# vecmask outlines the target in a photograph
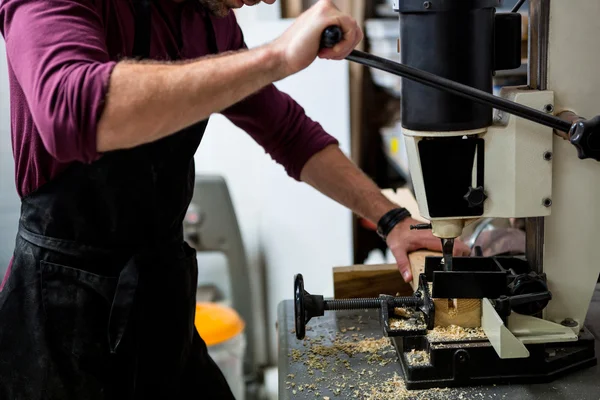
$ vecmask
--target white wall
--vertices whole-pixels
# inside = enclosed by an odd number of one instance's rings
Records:
[[[263,260],[266,266],[267,320],[270,343],[271,360],[275,360],[276,350],[275,324],[277,304],[283,300],[292,298],[294,273],[304,273],[308,291],[333,296],[332,266],[350,264],[352,259],[351,215],[349,211],[331,201],[306,185],[293,181],[247,135],[221,116],[214,116],[196,157],[197,172],[222,174],[227,179],[240,224],[251,267],[255,272],[260,270]],[[350,149],[348,70],[346,62],[317,61],[310,68],[277,84],[280,89],[292,95],[305,109],[309,116],[322,124],[326,130],[340,141],[342,150],[348,154]],[[288,20],[260,21],[245,17],[242,10],[239,20],[249,47],[254,47],[274,39],[292,23]]]
[[[19,202],[15,187],[14,178],[14,163],[12,153],[10,127],[10,116],[8,76],[4,43],[3,39],[0,36],[0,282],[1,282],[13,252],[19,212]]]

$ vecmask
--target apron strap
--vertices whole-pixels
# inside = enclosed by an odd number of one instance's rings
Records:
[[[212,54],[218,54],[219,52],[216,35],[215,32],[211,17],[207,11],[204,11],[204,19],[206,32],[208,39],[209,52]]]
[[[140,58],[150,58],[151,32],[151,0],[135,0],[135,31],[133,51],[133,57]]]

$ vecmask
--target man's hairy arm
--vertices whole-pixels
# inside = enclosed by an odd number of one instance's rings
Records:
[[[270,45],[248,51],[242,51],[221,56],[202,59],[190,63],[172,64],[123,62],[116,65],[112,73],[105,108],[99,123],[97,135],[97,147],[100,152],[133,147],[160,139],[208,117],[241,100],[270,83],[283,77],[282,60]]]
[[[352,210],[357,214],[376,224],[383,215],[397,206],[385,197],[375,183],[370,179],[344,155],[337,146],[332,145],[325,148],[310,159],[303,168],[301,176],[302,180],[334,200]]]

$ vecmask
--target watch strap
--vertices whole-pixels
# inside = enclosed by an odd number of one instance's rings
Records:
[[[380,237],[385,241],[388,235],[394,228],[397,224],[401,222],[407,218],[412,217],[410,213],[407,209],[403,208],[397,208],[389,211],[381,217],[377,225],[377,232]]]

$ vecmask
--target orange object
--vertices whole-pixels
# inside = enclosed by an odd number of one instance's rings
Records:
[[[360,225],[364,228],[369,230],[376,231],[377,229],[377,225],[363,218],[360,218],[359,221]]]
[[[197,303],[196,308],[195,325],[200,335],[204,340],[208,346],[218,345],[231,339],[242,333],[245,327],[244,322],[234,309],[213,303]]]

